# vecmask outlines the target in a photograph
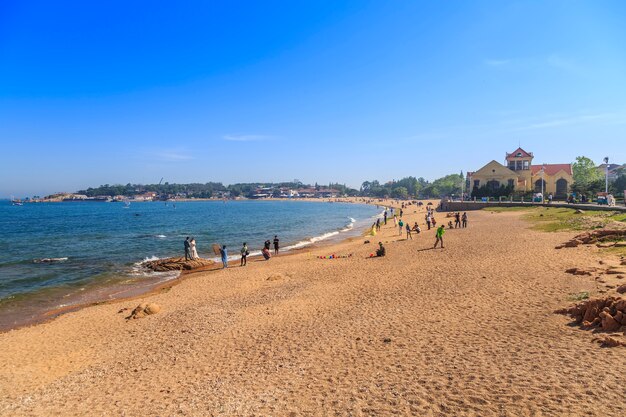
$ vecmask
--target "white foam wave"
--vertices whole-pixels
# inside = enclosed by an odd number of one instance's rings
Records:
[[[161,234],[154,236],[157,238],[163,239],[161,238],[165,238],[168,236]]]
[[[61,257],[59,258],[48,258],[34,259],[33,262],[36,263],[53,263],[64,262],[68,260],[68,257]]]

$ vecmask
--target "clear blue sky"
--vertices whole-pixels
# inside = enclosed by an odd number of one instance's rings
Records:
[[[626,163],[626,1],[529,1],[203,1],[4,1],[0,1],[0,196],[43,194],[111,183],[192,182],[234,182],[298,180],[325,183],[335,180],[355,187],[372,178],[385,181],[411,175],[433,179],[449,173],[477,169],[520,145],[535,154],[535,163],[567,163],[584,154],[599,162],[607,154],[613,162]]]

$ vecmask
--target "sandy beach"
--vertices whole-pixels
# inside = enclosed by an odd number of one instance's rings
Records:
[[[570,325],[571,319],[553,312],[570,304],[569,295],[585,291],[595,294],[601,289],[591,277],[566,274],[567,268],[599,265],[598,248],[584,246],[558,251],[554,247],[572,238],[574,232],[548,233],[532,230],[519,213],[469,212],[469,228],[445,231],[445,249],[432,249],[435,231],[424,227],[425,207],[409,206],[403,218],[411,224],[418,221],[424,231],[409,241],[390,221],[377,236],[353,239],[330,246],[320,246],[264,261],[252,258],[244,268],[234,261],[229,269],[188,274],[177,286],[134,299],[87,307],[45,323],[0,334],[0,415],[13,416],[117,415],[260,416],[375,416],[398,415],[453,416],[616,416],[626,414],[625,384],[626,348],[603,348],[592,340],[592,333]],[[158,303],[160,313],[136,320],[124,319],[141,302]],[[370,259],[378,240],[386,244],[387,257]],[[330,260],[318,257],[332,254],[353,256]],[[446,215],[438,212],[435,217],[441,224]]]

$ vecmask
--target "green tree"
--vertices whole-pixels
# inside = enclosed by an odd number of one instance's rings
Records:
[[[399,199],[405,199],[408,197],[408,193],[407,188],[400,186],[401,187],[397,187],[392,190],[392,197]]]
[[[593,160],[584,156],[578,156],[572,166],[574,180],[573,189],[577,190],[580,192],[586,192],[591,191],[590,186],[602,178],[601,174]]]

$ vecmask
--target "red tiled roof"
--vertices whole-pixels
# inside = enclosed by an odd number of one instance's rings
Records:
[[[507,160],[510,157],[517,157],[515,156],[517,153],[521,153],[521,157],[533,157],[532,153],[529,153],[524,150],[520,147],[511,153],[507,153],[506,156]]]
[[[533,175],[538,174],[541,170],[543,165],[545,174],[552,176],[562,170],[568,174],[573,176],[572,168],[572,164],[546,164],[542,165],[531,165],[531,171]]]

